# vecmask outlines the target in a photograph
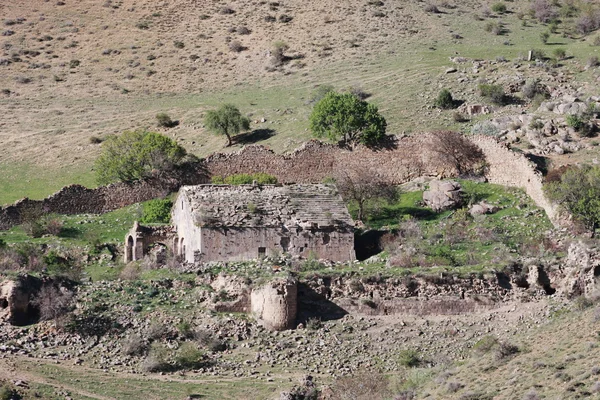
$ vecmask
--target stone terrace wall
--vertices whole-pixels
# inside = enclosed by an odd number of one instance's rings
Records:
[[[281,183],[319,183],[339,170],[368,169],[391,184],[401,184],[422,175],[441,177],[455,176],[457,172],[455,163],[437,150],[433,134],[423,134],[416,136],[396,138],[395,146],[374,151],[361,145],[352,151],[314,140],[308,142],[290,154],[279,155],[261,145],[251,145],[237,152],[229,154],[213,154],[206,159],[206,167],[210,175],[226,176],[239,173],[250,173],[263,172],[276,176]]]
[[[543,208],[551,221],[556,225],[558,224],[558,213],[556,208],[546,197],[543,191],[543,178],[541,173],[537,170],[535,165],[523,155],[512,151],[507,145],[500,143],[495,139],[487,136],[475,136],[470,139],[484,152],[489,167],[486,176],[489,182],[506,186],[523,188],[539,207]]]
[[[21,223],[23,215],[29,212],[36,212],[66,214],[98,214],[114,210],[125,206],[154,198],[163,197],[176,190],[183,184],[193,184],[206,183],[207,178],[198,173],[190,175],[182,175],[165,178],[154,178],[129,184],[121,183],[104,186],[94,189],[89,189],[79,185],[66,186],[58,192],[43,200],[31,200],[26,198],[4,208],[0,208],[0,230],[9,229],[13,226]]]

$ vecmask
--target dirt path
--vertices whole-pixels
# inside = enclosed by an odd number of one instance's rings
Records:
[[[9,358],[0,359],[0,376],[14,382],[19,380],[24,382],[31,383],[33,382],[54,387],[58,389],[65,390],[77,395],[100,400],[113,400],[115,398],[107,397],[92,393],[70,385],[58,384],[50,381],[32,372],[26,371],[18,366],[21,358],[16,356],[9,356]],[[31,362],[32,361],[29,357],[27,360]]]

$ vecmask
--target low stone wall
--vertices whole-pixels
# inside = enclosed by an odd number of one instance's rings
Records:
[[[455,154],[449,155],[439,142],[439,137],[434,133],[425,133],[415,136],[395,137],[386,147],[374,150],[360,145],[353,150],[343,149],[336,145],[328,144],[315,140],[311,140],[291,153],[282,155],[277,154],[261,145],[248,146],[237,152],[228,154],[214,154],[205,159],[207,170],[211,176],[219,175],[224,176],[241,173],[252,173],[263,172],[276,176],[281,183],[319,183],[332,176],[335,171],[354,170],[367,170],[389,184],[401,184],[423,175],[442,178],[456,176],[459,172],[457,168]],[[468,150],[463,148],[457,152]]]
[[[507,145],[500,143],[494,138],[486,136],[474,136],[469,139],[482,150],[485,155],[488,166],[486,177],[490,183],[498,184],[506,186],[522,188],[533,200],[539,207],[543,208],[551,221],[556,225],[559,223],[559,216],[556,208],[546,197],[543,191],[543,176],[537,169],[534,163],[529,160],[522,154],[512,151]]]
[[[161,198],[178,189],[182,185],[207,183],[209,179],[198,169],[194,172],[189,174],[182,171],[170,176],[156,177],[143,181],[138,181],[130,184],[122,183],[113,184],[93,189],[89,189],[79,185],[66,186],[58,192],[42,200],[31,200],[27,198],[19,201],[12,205],[0,209],[0,230],[6,230],[21,223],[23,216],[29,213],[55,213],[68,215],[73,214],[100,214],[121,208],[125,206],[155,198]]]

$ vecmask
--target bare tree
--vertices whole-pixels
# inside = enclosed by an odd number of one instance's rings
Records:
[[[371,170],[365,169],[356,169],[337,172],[335,179],[338,190],[345,201],[355,201],[358,207],[358,220],[363,220],[366,208],[369,203],[378,199],[392,201],[397,197],[398,191],[397,187],[389,184]]]
[[[44,284],[33,301],[33,304],[38,307],[40,315],[40,320],[56,320],[61,316],[65,314],[71,310],[73,305],[74,295],[71,291],[63,287],[53,284]]]
[[[451,131],[438,131],[433,133],[433,142],[431,150],[439,154],[441,159],[445,161],[453,164],[459,174],[476,173],[478,169],[484,165],[485,161],[485,156],[481,149],[476,145],[459,133]]]

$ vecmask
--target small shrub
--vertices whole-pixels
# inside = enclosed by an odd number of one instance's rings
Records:
[[[236,12],[231,8],[226,6],[221,8],[220,7],[219,13],[225,15],[235,14],[234,13]]]
[[[186,342],[180,346],[176,353],[175,360],[176,365],[180,368],[187,369],[193,369],[201,367],[203,363],[204,358],[204,354],[194,343],[190,342]]]
[[[90,144],[99,144],[103,142],[103,139],[99,137],[95,136],[91,136],[89,139]]]
[[[317,103],[322,99],[329,93],[331,92],[335,92],[335,88],[331,85],[319,85],[315,90],[310,100],[311,103]]]
[[[131,262],[124,266],[122,270],[121,270],[118,277],[124,280],[130,280],[130,281],[139,279],[139,278],[141,274],[141,266],[136,262]]]
[[[464,388],[464,384],[461,383],[456,381],[450,381],[452,382],[448,382],[446,386],[448,392],[453,393],[455,393]]]
[[[497,22],[491,21],[487,23],[486,22],[485,28],[484,28],[486,32],[490,32],[494,34],[495,35],[501,35],[503,32],[503,28],[501,24]]]
[[[555,56],[558,60],[562,60],[566,57],[566,53],[565,49],[561,48],[556,48],[553,52],[554,58]]]
[[[180,41],[174,41],[173,43],[175,48],[179,49],[183,49],[185,46],[184,42]]]
[[[166,199],[154,199],[143,203],[143,208],[141,222],[146,223],[169,223],[170,219],[170,215],[173,204],[172,200]]]
[[[587,122],[581,116],[577,115],[567,115],[566,120],[567,125],[572,128],[576,131],[580,131],[583,129]]]
[[[496,358],[501,360],[509,357],[519,352],[520,351],[518,347],[507,342],[500,342],[499,345],[496,350]]]
[[[597,66],[600,65],[600,62],[597,56],[592,56],[587,60],[586,65],[588,68],[592,68]]]
[[[541,84],[539,79],[531,79],[526,81],[521,90],[523,94],[526,98],[533,99],[536,95],[541,94],[545,97],[549,96],[548,90],[545,86]]]
[[[438,95],[434,103],[435,106],[442,109],[449,109],[454,107],[454,101],[451,92],[447,89],[442,89]]]
[[[543,44],[547,44],[548,40],[550,36],[550,33],[548,32],[542,32],[540,35],[540,39]]]
[[[421,361],[419,355],[419,354],[416,350],[412,349],[408,349],[400,352],[399,357],[399,363],[404,366],[410,368],[415,367],[419,365]]]
[[[142,338],[138,335],[132,335],[124,340],[122,345],[122,349],[125,354],[131,356],[138,356],[144,354],[147,349],[147,346]]]
[[[171,369],[171,366],[168,361],[169,355],[169,350],[164,346],[158,343],[153,343],[148,354],[148,355],[142,364],[142,369],[147,372],[156,372],[167,371]]]
[[[237,41],[232,41],[229,45],[230,50],[234,52],[241,52],[246,49],[242,44],[241,42]]]
[[[284,63],[287,59],[284,53],[289,49],[289,47],[285,42],[281,41],[277,41],[273,44],[272,57],[272,63],[276,66],[278,66]]]
[[[147,337],[152,340],[159,340],[165,337],[167,333],[167,329],[165,325],[157,321],[152,321],[149,326],[146,333],[147,333]]]
[[[436,5],[434,4],[429,4],[425,6],[425,12],[430,13],[440,13],[440,11]]]
[[[147,30],[150,28],[150,22],[148,21],[139,21],[136,25],[136,26],[138,29]]]
[[[493,349],[498,346],[498,339],[492,336],[484,336],[478,341],[474,344],[473,349],[476,352],[480,354],[484,354],[489,352]]]
[[[377,308],[377,303],[370,299],[361,299],[361,303],[366,306],[370,308],[375,309]]]
[[[178,121],[173,121],[169,115],[165,113],[160,113],[156,115],[157,123],[159,127],[170,128],[174,127],[178,125]]]
[[[453,120],[456,122],[461,123],[469,121],[469,119],[463,114],[459,112],[454,112],[453,115]]]
[[[187,321],[183,321],[177,325],[177,330],[179,334],[182,338],[191,339],[195,337],[195,332],[192,325]]]
[[[306,324],[306,328],[310,330],[318,330],[322,328],[322,322],[320,318],[316,317],[312,317],[308,319]]]
[[[79,66],[80,66],[81,63],[80,60],[74,59],[69,62],[69,67],[71,68],[75,68]]]
[[[558,14],[553,4],[547,0],[534,0],[530,10],[530,14],[541,22],[546,23],[556,18]]]
[[[288,23],[292,21],[293,19],[293,17],[289,15],[285,14],[283,14],[279,16],[279,22],[284,23]]]
[[[534,117],[531,121],[529,125],[529,128],[533,130],[539,130],[543,128],[544,126],[544,122],[537,117]]]
[[[481,84],[477,87],[481,96],[487,99],[493,103],[497,105],[505,105],[507,101],[506,95],[505,94],[504,89],[501,85],[487,84]]]
[[[250,29],[245,26],[240,26],[236,28],[236,32],[241,35],[248,35],[251,33]]]
[[[542,61],[546,59],[546,55],[545,52],[539,49],[533,49],[532,52],[531,59],[533,60]]]
[[[507,10],[506,4],[502,2],[498,2],[500,3],[495,3],[491,8],[493,12],[500,14],[504,14]]]

